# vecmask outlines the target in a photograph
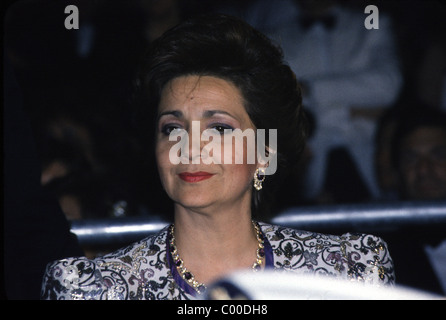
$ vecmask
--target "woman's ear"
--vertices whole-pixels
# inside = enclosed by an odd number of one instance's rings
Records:
[[[265,175],[271,175],[275,173],[277,169],[277,129],[269,129],[268,138],[268,145],[266,142],[265,136],[266,134],[264,129],[259,131],[257,137],[257,159],[258,167],[263,167],[265,170]]]
[[[257,168],[262,168],[265,175],[271,175],[275,173],[277,168],[277,151],[269,146],[265,146],[265,149],[264,154],[259,154],[258,157],[257,164]]]

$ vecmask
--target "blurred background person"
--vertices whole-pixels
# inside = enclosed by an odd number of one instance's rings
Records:
[[[40,297],[41,282],[46,266],[50,261],[72,255],[77,256],[85,255],[75,235],[71,233],[69,224],[55,197],[41,186],[40,179],[40,156],[30,123],[30,119],[23,107],[23,94],[19,87],[9,60],[4,56],[3,66],[4,78],[3,131],[3,211],[2,209],[4,227],[3,265],[2,290],[1,295],[3,299],[21,300],[36,299]]]
[[[9,60],[22,95],[23,109],[29,119],[39,157],[41,173],[40,181],[46,192],[57,199],[62,210],[68,220],[113,218],[140,215],[156,216],[163,208],[162,198],[151,197],[151,190],[158,187],[151,183],[152,173],[146,159],[147,150],[141,147],[143,143],[134,134],[131,104],[133,81],[139,59],[149,44],[144,32],[148,18],[142,10],[140,1],[42,1],[19,1],[10,6],[5,17],[5,55]],[[79,29],[68,30],[64,28],[65,7],[72,4],[79,6]]]
[[[364,21],[367,16],[364,12],[364,7],[349,6],[349,2],[328,0],[315,1],[309,0],[285,0],[273,1],[259,0],[253,2],[246,14],[246,20],[274,39],[283,47],[286,59],[295,73],[303,88],[304,104],[314,115],[318,128],[310,142],[314,155],[307,174],[305,188],[306,197],[315,199],[324,191],[325,172],[331,150],[336,150],[335,155],[340,151],[339,147],[344,148],[342,152],[352,159],[354,166],[344,166],[344,178],[339,183],[347,183],[348,176],[352,177],[351,185],[355,184],[358,177],[362,180],[366,191],[358,194],[358,201],[373,197],[378,193],[373,170],[373,136],[376,124],[376,120],[383,110],[394,103],[398,97],[403,81],[398,60],[397,47],[394,36],[391,18],[385,12],[379,11],[379,29],[368,30],[364,26]]]
[[[400,191],[401,199],[406,200],[446,200],[446,116],[444,112],[420,104],[408,110],[400,118],[394,139],[394,161],[400,177]]]
[[[140,56],[148,45],[143,31],[148,19],[143,12],[139,1],[77,1],[73,3],[66,1],[55,2],[42,0],[17,2],[10,7],[5,18],[5,53],[10,60],[23,94],[23,106],[30,118],[34,136],[40,157],[42,173],[41,182],[45,189],[57,197],[68,219],[101,218],[147,214],[149,201],[143,195],[151,186],[145,182],[151,178],[143,159],[144,153],[140,142],[133,134],[130,102],[133,81]],[[79,29],[66,30],[63,23],[66,16],[64,9],[68,4],[75,4],[79,10]]]
[[[144,157],[145,153],[131,129],[125,127],[126,123],[118,120],[111,111],[107,112],[98,107],[101,102],[74,102],[61,99],[58,105],[41,125],[40,139],[42,158],[42,170],[41,183],[49,190],[56,194],[69,220],[73,220],[85,218],[108,218],[141,215],[147,214],[147,202],[145,198],[148,190],[149,173],[145,167]],[[114,106],[109,106],[112,111]]]
[[[399,199],[406,201],[439,201],[440,206],[446,202],[446,114],[438,108],[432,108],[420,102],[411,102],[400,115],[393,138],[393,150],[392,157],[398,177],[398,183]],[[409,228],[404,228],[391,232],[386,239],[391,248],[397,275],[397,283],[434,292],[446,294],[446,233],[443,224],[426,226],[422,225]]]

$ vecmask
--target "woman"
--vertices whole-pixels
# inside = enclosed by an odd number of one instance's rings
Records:
[[[281,51],[261,34],[242,21],[227,16],[215,15],[185,22],[164,34],[153,45],[139,84],[145,104],[144,113],[138,116],[145,126],[152,116],[155,120],[155,154],[163,188],[174,203],[174,224],[166,227],[158,234],[116,252],[97,259],[73,258],[55,262],[47,267],[41,297],[50,299],[190,299],[201,295],[209,284],[232,271],[249,268],[255,273],[267,268],[315,274],[327,274],[352,279],[387,284],[393,282],[393,267],[384,242],[373,236],[348,234],[338,237],[294,230],[252,221],[253,216],[259,215],[266,206],[265,195],[291,162],[296,163],[304,144],[304,122],[301,106],[301,95],[294,74],[283,62]],[[236,142],[224,138],[237,129],[246,132],[259,129],[277,129],[277,146],[270,147],[272,138],[256,148],[265,154],[264,159],[257,157],[254,162],[248,161],[249,141],[237,147]],[[198,127],[202,135],[198,145],[192,141],[191,148],[177,149],[178,138],[188,137],[195,141],[198,135],[192,131]],[[211,152],[203,152],[211,141],[202,138],[205,131],[220,142],[221,149],[213,148]],[[243,151],[242,164],[236,161],[206,161],[211,155],[214,160],[228,160],[228,153],[224,146],[229,143],[233,160]],[[264,175],[273,161],[264,162],[273,155],[277,156],[277,172],[273,175]],[[177,156],[182,161],[172,161]]]

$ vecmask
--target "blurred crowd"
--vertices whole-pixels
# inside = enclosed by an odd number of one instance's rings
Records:
[[[292,176],[285,180],[275,206],[276,214],[287,207],[306,205],[381,202],[405,200],[446,200],[446,6],[439,1],[373,1],[379,11],[379,29],[368,29],[364,27],[366,1],[338,0],[248,0],[244,1],[156,0],[108,1],[99,0],[18,1],[9,8],[5,16],[4,58],[6,95],[13,91],[29,119],[39,160],[40,183],[46,193],[55,197],[68,220],[91,218],[114,218],[148,215],[157,216],[171,210],[151,159],[148,144],[135,128],[132,101],[132,90],[139,62],[150,43],[165,31],[188,17],[210,12],[218,12],[240,16],[282,46],[285,58],[294,71],[302,87],[303,103],[311,125],[307,147]],[[74,4],[79,8],[79,29],[66,30],[64,7]]]
[[[436,1],[376,2],[379,13],[379,29],[369,30],[364,27],[366,1],[303,0],[255,1],[141,0],[137,1],[75,1],[79,11],[80,29],[67,31],[62,23],[67,15],[63,12],[68,1],[19,2],[10,8],[6,17],[5,54],[13,68],[23,95],[25,108],[31,117],[42,159],[42,184],[56,194],[64,211],[70,219],[146,214],[164,209],[152,207],[159,201],[150,201],[146,194],[154,192],[157,179],[145,161],[146,148],[132,125],[132,87],[141,55],[154,39],[183,19],[208,12],[220,12],[240,16],[270,37],[283,47],[285,58],[294,70],[303,88],[304,106],[312,120],[312,131],[304,158],[290,181],[295,185],[298,180],[301,187],[289,198],[290,189],[283,193],[288,199],[279,202],[278,210],[287,205],[330,203],[349,203],[396,199],[400,198],[397,169],[389,156],[388,145],[391,139],[385,125],[377,126],[392,113],[408,114],[412,110],[429,108],[446,111],[445,44],[443,34],[446,8]]]

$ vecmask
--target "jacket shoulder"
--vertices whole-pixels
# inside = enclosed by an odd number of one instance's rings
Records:
[[[330,275],[343,278],[382,285],[394,284],[394,273],[393,262],[389,254],[387,244],[380,238],[370,234],[354,233],[348,233],[340,235],[331,235],[266,224],[262,224],[262,228],[272,247],[274,258],[274,268],[277,269],[308,274],[325,275]]]
[[[151,236],[107,255],[91,260],[85,257],[75,257],[54,261],[47,266],[43,280],[41,295],[41,299],[92,300],[103,300],[108,299],[117,300],[142,298],[144,290],[140,289],[141,285],[146,284],[148,278],[167,283],[167,270],[165,256],[166,251],[165,240],[165,228],[159,234]]]

